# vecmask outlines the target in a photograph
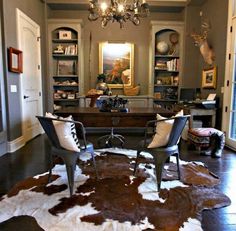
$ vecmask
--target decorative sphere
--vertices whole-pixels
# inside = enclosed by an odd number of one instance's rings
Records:
[[[64,99],[68,98],[67,97],[67,94],[65,93],[64,93],[60,96]]]
[[[169,49],[169,45],[164,41],[159,41],[161,42],[158,42],[156,47],[159,54],[160,54],[164,55],[168,53]]]

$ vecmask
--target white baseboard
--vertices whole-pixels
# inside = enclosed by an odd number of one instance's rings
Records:
[[[7,151],[10,153],[14,152],[25,145],[25,140],[23,136],[20,137],[12,141],[8,142],[7,143]]]
[[[226,147],[234,151],[236,151],[235,147],[230,146],[232,145],[226,144],[225,145]]]

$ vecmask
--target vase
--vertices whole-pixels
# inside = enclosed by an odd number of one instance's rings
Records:
[[[98,90],[102,90],[103,92],[104,95],[108,90],[108,86],[107,83],[106,83],[102,81],[98,81],[96,85],[96,89]]]

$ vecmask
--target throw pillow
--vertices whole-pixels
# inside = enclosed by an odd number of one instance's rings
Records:
[[[62,147],[68,150],[79,152],[80,150],[80,146],[78,138],[77,138],[75,125],[74,123],[59,121],[53,121],[53,125],[54,125],[57,136],[61,146]],[[46,112],[46,116],[52,118],[57,118],[67,120],[73,120],[73,117],[71,116],[65,117],[67,118],[59,117],[57,116]]]
[[[174,121],[175,120],[169,120],[165,121],[162,121],[157,123],[156,128],[156,132],[154,136],[152,141],[151,142],[148,146],[148,148],[155,148],[165,146],[167,145],[172,128]],[[156,118],[159,120],[165,119],[167,118],[160,116],[162,115],[157,114]],[[175,117],[178,116],[183,116],[183,110],[182,110],[176,114]]]

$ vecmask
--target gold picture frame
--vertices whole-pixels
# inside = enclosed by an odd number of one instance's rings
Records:
[[[215,66],[213,67],[208,69],[204,69],[202,72],[202,88],[211,89],[216,89],[216,85],[217,71]]]
[[[106,77],[105,81],[108,85],[108,87],[113,88],[118,88],[129,87],[133,86],[134,82],[134,44],[130,43],[113,43],[106,42],[102,43],[99,43],[99,74],[104,73]]]

